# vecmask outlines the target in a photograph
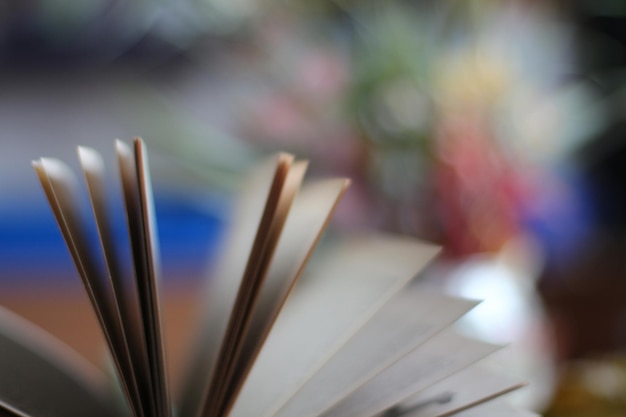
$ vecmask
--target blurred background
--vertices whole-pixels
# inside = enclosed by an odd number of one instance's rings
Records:
[[[76,144],[91,146],[104,153],[111,171],[111,197],[119,204],[112,139],[142,136],[149,146],[162,251],[168,327],[174,341],[185,338],[188,294],[211,265],[238,177],[253,163],[280,149],[311,160],[311,176],[349,176],[353,182],[335,217],[330,233],[374,229],[417,236],[444,245],[444,255],[428,270],[426,279],[454,294],[487,300],[459,324],[472,335],[511,346],[497,359],[500,365],[527,378],[532,385],[511,400],[551,416],[622,416],[626,414],[626,161],[626,4],[620,0],[310,0],[304,3],[275,0],[8,0],[0,3],[0,302],[58,335],[96,363],[101,355],[99,333],[84,337],[95,324],[72,264],[29,161],[42,156],[58,157],[77,167]]]

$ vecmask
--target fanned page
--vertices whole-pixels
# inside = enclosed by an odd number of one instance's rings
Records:
[[[242,342],[240,351],[234,361],[237,364],[233,372],[228,393],[224,400],[223,414],[227,413],[239,393],[241,387],[290,291],[301,274],[332,214],[340,198],[348,185],[348,180],[336,179],[314,183],[306,186],[296,196],[292,207],[287,216],[285,226],[268,269],[266,277],[258,295],[258,300],[252,307],[249,324],[245,330],[245,336]]]
[[[293,293],[286,303],[258,357],[229,416],[233,417],[260,416],[271,416],[318,370],[393,296],[439,251],[436,247],[407,239],[363,237],[349,241],[337,248],[297,285]]]
[[[146,152],[142,141],[136,138],[133,150],[121,142],[117,141],[117,151],[126,206],[130,240],[135,270],[135,285],[126,285],[120,271],[119,260],[115,259],[111,228],[106,213],[107,208],[103,188],[103,168],[101,159],[95,151],[79,147],[79,157],[86,181],[99,238],[99,250],[95,249],[89,240],[86,216],[77,197],[77,180],[69,168],[61,162],[50,158],[43,158],[33,164],[90,299],[108,344],[124,394],[133,415],[139,417],[167,417],[171,415],[161,332],[159,298],[157,290],[158,272],[158,249],[156,241],[151,189],[148,173]]]
[[[158,293],[159,271],[159,253],[156,235],[156,220],[154,212],[151,182],[148,169],[148,156],[142,139],[135,139],[132,151],[124,142],[116,141],[116,148],[124,196],[129,234],[133,257],[141,327],[137,330],[144,333],[140,339],[145,345],[149,372],[147,380],[141,385],[144,389],[142,397],[144,410],[157,417],[171,417],[171,408],[167,380],[164,347],[161,326],[160,298]],[[134,366],[144,368],[144,358]]]
[[[36,171],[67,245],[100,324],[106,340],[121,383],[122,389],[134,414],[141,417],[146,415],[141,406],[141,395],[136,382],[133,378],[131,358],[128,352],[122,325],[122,319],[114,297],[111,282],[105,271],[100,268],[98,261],[98,253],[92,248],[87,235],[85,215],[78,202],[77,191],[78,186],[76,177],[66,165],[58,160],[47,158],[32,162]]]
[[[86,380],[43,349],[53,344],[35,342],[18,332],[0,309],[0,373],[10,376],[0,378],[0,417],[95,416],[171,417],[175,408],[179,417],[363,417],[526,416],[493,399],[524,385],[516,379],[495,375],[475,364],[500,347],[458,335],[449,326],[477,303],[434,293],[419,286],[406,286],[440,251],[436,246],[400,236],[366,235],[334,242],[307,272],[303,272],[349,182],[342,178],[302,185],[308,163],[280,153],[250,172],[239,195],[223,255],[202,296],[197,342],[192,346],[188,371],[176,408],[170,404],[159,298],[159,258],[153,202],[145,144],[136,138],[132,148],[117,140],[116,146],[133,263],[132,276],[128,276],[119,259],[108,209],[104,165],[96,150],[78,148],[98,242],[91,241],[86,211],[79,203],[76,177],[64,163],[45,157],[33,164],[104,334],[125,401],[116,410]]]
[[[440,294],[410,288],[399,293],[390,300],[315,374],[280,409],[274,416],[285,417],[289,416],[312,417],[317,416],[370,379],[450,324],[475,306],[475,302],[447,297]]]
[[[250,320],[253,307],[257,302],[269,268],[270,262],[273,257],[289,211],[305,174],[307,162],[297,162],[288,168],[284,178],[277,188],[272,187],[253,244],[235,301],[217,361],[214,376],[203,409],[203,415],[210,417],[220,416],[227,400],[228,388],[232,379],[235,363],[238,355],[241,351],[245,331]]]
[[[291,156],[281,155],[252,172],[244,188],[222,266],[211,282],[208,304],[210,312],[205,313],[209,320],[204,326],[198,355],[192,365],[193,372],[188,381],[181,416],[207,415],[222,415],[232,404],[258,352],[289,292],[302,270],[347,185],[347,181],[340,179],[325,181],[310,185],[298,193],[306,165],[300,161],[291,165]],[[215,352],[219,344],[219,335],[224,333],[219,362],[226,365],[214,371]],[[254,254],[254,245],[267,240],[267,251],[261,256]],[[255,278],[246,283],[246,276],[253,267],[257,269]],[[272,210],[272,196],[278,193],[278,203]],[[228,326],[221,315],[232,315]],[[246,269],[242,269],[242,259],[248,259]],[[239,288],[233,287],[233,281],[240,281]],[[242,275],[241,280],[232,279]]]
[[[217,270],[210,279],[205,300],[201,303],[206,307],[202,313],[203,319],[197,332],[198,336],[189,366],[189,372],[183,385],[183,389],[180,415],[184,417],[196,417],[203,414],[211,399],[211,390],[215,388],[218,382],[215,378],[218,357],[226,339],[230,320],[235,313],[237,298],[247,270],[252,271],[252,255],[257,241],[257,249],[266,243],[265,235],[259,233],[259,229],[263,224],[266,230],[271,221],[272,212],[268,205],[275,207],[293,159],[291,155],[281,154],[259,166],[251,172],[239,193],[239,198],[230,228],[230,233]]]
[[[99,236],[102,243],[102,249],[108,274],[109,274],[115,297],[114,297],[122,319],[121,323],[126,343],[124,347],[131,360],[130,377],[135,380],[139,391],[140,413],[146,413],[150,406],[141,399],[147,396],[152,392],[152,379],[150,375],[145,334],[140,330],[144,327],[140,311],[137,282],[124,274],[121,261],[118,257],[115,245],[113,227],[108,210],[111,205],[105,189],[105,172],[104,163],[99,153],[92,149],[79,146],[78,151],[79,158],[84,175]],[[131,151],[120,142],[117,150],[131,156]],[[119,168],[133,170],[133,163],[128,166]]]
[[[540,417],[540,415],[529,411],[516,409],[502,402],[489,402],[459,413],[451,414],[449,416],[460,417]],[[409,416],[412,417],[418,417],[416,416]]]
[[[469,367],[445,379],[414,395],[387,412],[387,417],[399,416],[406,417],[444,417],[481,404],[520,388],[526,385],[520,379],[495,373],[478,364]]]
[[[373,416],[388,409],[405,400],[415,393],[465,368],[499,349],[497,346],[463,337],[450,330],[446,330],[432,338],[409,353],[362,386],[321,415],[325,417]]]
[[[105,377],[89,364],[82,360],[78,354],[36,327],[6,310],[0,308],[0,416],[40,417],[77,416],[110,417],[119,416],[122,411],[114,407],[115,401],[104,395]]]

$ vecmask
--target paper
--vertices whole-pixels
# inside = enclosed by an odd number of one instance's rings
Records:
[[[524,382],[516,378],[491,372],[479,365],[474,365],[453,375],[449,378],[439,382],[411,397],[395,407],[397,416],[408,417],[440,417],[448,415],[490,400],[524,386]]]
[[[217,269],[210,279],[204,304],[205,308],[202,314],[203,319],[198,330],[198,339],[195,344],[189,364],[189,372],[183,385],[183,394],[180,411],[181,417],[197,417],[205,404],[213,377],[219,352],[226,336],[227,328],[244,275],[250,261],[259,227],[262,223],[267,201],[272,192],[279,193],[288,170],[293,160],[293,156],[281,154],[250,172],[240,192],[229,234]]]
[[[299,282],[276,322],[255,364],[231,413],[230,417],[270,416],[327,361],[395,294],[439,251],[436,247],[400,238],[381,238],[363,237],[346,243],[341,248],[333,250],[328,259],[308,276]]]
[[[121,318],[115,304],[111,284],[105,273],[98,265],[98,256],[89,243],[84,221],[85,216],[80,209],[77,196],[77,179],[70,169],[62,162],[54,159],[43,158],[33,164],[70,252],[95,312],[108,345],[121,382],[123,391],[129,400],[130,404],[137,416],[143,416],[139,391],[135,380],[132,379],[131,360],[128,352],[123,349],[125,344],[121,323]]]
[[[301,187],[308,164],[281,153],[250,174],[241,195],[223,257],[201,301],[203,313],[183,393],[176,399],[178,417],[373,417],[441,417],[449,415],[513,416],[521,414],[493,399],[523,385],[519,380],[492,374],[474,364],[500,347],[457,335],[449,326],[475,305],[476,301],[460,300],[407,284],[438,253],[438,247],[400,236],[362,235],[324,247],[322,255],[302,274],[347,184],[347,179],[323,180]],[[145,145],[137,138],[131,148],[118,140],[116,146],[125,205],[135,280],[125,277],[118,258],[108,213],[104,166],[97,151],[79,147],[79,156],[95,221],[87,224],[85,211],[78,203],[76,178],[65,164],[47,157],[33,163],[103,331],[121,386],[120,407],[81,371],[50,342],[38,337],[0,311],[0,416],[25,417],[132,415],[136,417],[171,417],[172,409],[166,371],[159,293],[159,256],[154,208]],[[462,411],[480,405],[476,412]]]
[[[321,416],[328,417],[360,416],[365,417],[376,415],[405,400],[413,394],[455,373],[499,349],[497,346],[465,338],[449,330],[447,330],[437,335],[402,358],[326,412]]]
[[[237,363],[231,395],[232,400],[238,393],[245,378],[281,308],[287,296],[302,272],[333,212],[348,184],[348,180],[336,179],[315,183],[307,186],[298,194],[290,211],[264,283],[259,294],[259,299],[251,313],[251,318]]]
[[[298,416],[304,417],[317,416],[371,378],[467,312],[477,303],[449,297],[427,291],[421,292],[413,287],[397,294],[367,323],[295,394],[275,415],[279,417]]]
[[[540,417],[540,415],[529,411],[516,409],[502,402],[489,402],[487,403],[476,407],[453,415],[456,417]]]
[[[114,409],[112,400],[102,394],[103,376],[79,358],[77,354],[50,336],[4,309],[0,309],[0,410],[5,403],[5,408],[15,410],[13,414],[37,417],[80,416],[113,417],[123,412],[124,408]]]

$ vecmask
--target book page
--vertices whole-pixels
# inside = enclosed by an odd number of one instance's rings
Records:
[[[293,160],[291,155],[280,154],[254,169],[247,175],[239,194],[226,243],[216,271],[210,278],[206,294],[201,301],[204,310],[201,315],[202,319],[197,332],[198,340],[194,343],[188,373],[184,380],[180,412],[181,417],[197,417],[204,405],[214,371],[218,355],[225,336],[230,317],[235,307],[235,302],[253,247],[256,235],[261,223],[267,200],[273,189],[281,188],[287,171]]]
[[[439,252],[437,247],[410,239],[380,236],[376,237],[363,236],[346,242],[327,253],[328,257],[295,285],[294,291],[287,300],[258,357],[230,414],[231,417],[244,417],[252,415],[261,417],[271,415],[362,326],[428,262]]]
[[[241,346],[248,330],[252,312],[257,303],[291,206],[304,178],[308,163],[304,161],[298,161],[289,166],[281,185],[277,182],[270,192],[264,211],[237,295],[220,352],[212,382],[204,408],[203,415],[207,417],[219,417],[228,400],[228,388],[231,384],[236,362],[241,352]]]
[[[6,403],[0,400],[0,417],[32,417],[27,414],[23,413]]]
[[[103,159],[97,151],[89,148],[79,147],[78,152],[80,163],[83,171],[101,245],[105,268],[113,289],[113,299],[120,314],[123,336],[124,348],[131,359],[130,377],[136,381],[140,397],[144,399],[150,398],[153,391],[145,338],[143,321],[140,314],[139,301],[136,283],[131,277],[124,277],[113,233],[113,227],[109,213],[110,206],[108,197],[104,187],[105,181],[105,169]],[[149,409],[148,401],[143,400],[141,407],[145,410]]]
[[[242,383],[258,353],[286,298],[301,274],[333,212],[348,183],[346,179],[332,179],[305,185],[296,197],[288,216],[265,280],[258,296],[258,301],[253,307],[250,322],[241,346],[241,353],[235,361],[236,365],[230,395],[232,399],[237,395]]]
[[[127,415],[128,409],[117,409],[112,405],[116,403],[104,394],[105,377],[68,347],[28,322],[0,307],[0,385],[0,411],[0,415],[44,417],[75,416],[112,417],[122,415]]]
[[[124,349],[125,343],[121,323],[120,313],[114,300],[113,291],[105,271],[98,264],[98,258],[87,237],[87,232],[83,222],[85,217],[78,202],[77,193],[78,186],[76,177],[67,165],[55,159],[47,158],[32,162],[35,169],[79,274],[86,291],[97,317],[106,340],[122,386],[123,391],[132,407],[134,413],[138,416],[144,416],[141,406],[141,399],[136,382],[132,377],[131,360],[128,351]]]
[[[275,415],[280,416],[317,416],[384,369],[470,310],[477,302],[454,298],[428,291],[421,291],[415,288],[410,288],[396,295],[335,354]]]
[[[500,401],[493,401],[478,406],[459,413],[451,414],[449,416],[460,417],[540,417],[539,414],[529,411],[516,409]]]
[[[517,378],[492,372],[479,365],[475,365],[463,370],[440,382],[435,384],[404,401],[398,406],[386,413],[386,417],[394,415],[405,417],[440,417],[447,416],[467,408],[472,407],[525,386],[524,382]]]
[[[499,349],[497,346],[466,338],[459,335],[448,329],[436,335],[384,370],[376,376],[322,415],[326,417],[349,417],[357,415],[363,417],[373,416],[384,411],[405,400],[413,394],[465,368]]]
[[[158,292],[158,283],[160,279],[160,259],[151,183],[148,168],[148,157],[145,145],[139,137],[133,141],[133,151],[122,141],[116,140],[116,148],[121,177],[134,265],[138,296],[149,367],[151,395],[143,395],[142,400],[152,409],[147,413],[156,417],[170,417],[171,409],[166,371],[164,347],[161,326],[160,298]]]

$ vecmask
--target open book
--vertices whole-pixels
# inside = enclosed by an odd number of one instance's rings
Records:
[[[92,211],[81,209],[78,179],[63,162],[45,157],[33,163],[35,169],[100,324],[110,352],[113,376],[96,380],[79,357],[43,333],[5,311],[0,313],[0,416],[268,417],[437,416],[532,416],[493,399],[524,385],[517,379],[494,374],[479,362],[500,347],[461,336],[449,327],[477,303],[423,289],[410,281],[439,252],[435,246],[408,238],[392,236],[358,236],[325,248],[325,255],[302,272],[349,181],[340,178],[303,184],[307,164],[282,153],[252,171],[244,183],[219,265],[208,280],[206,294],[202,294],[202,313],[188,357],[189,366],[180,391],[172,394],[168,377],[159,296],[159,256],[146,148],[139,138],[132,148],[118,140],[116,150],[126,212],[132,266],[125,265],[111,225],[103,159],[93,150],[79,147],[78,152]]]

